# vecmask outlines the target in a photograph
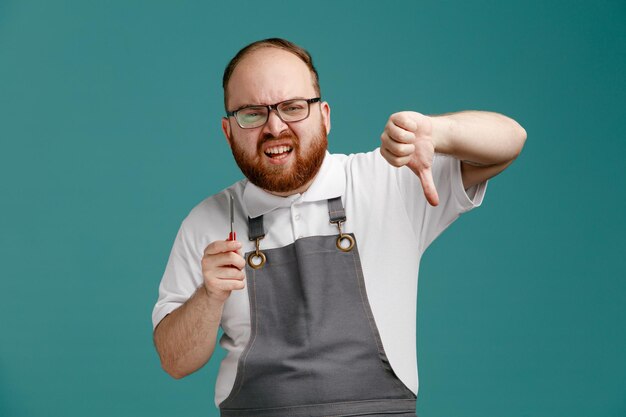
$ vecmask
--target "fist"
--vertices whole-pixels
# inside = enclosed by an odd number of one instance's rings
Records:
[[[439,200],[432,176],[432,167],[435,151],[432,122],[429,117],[416,112],[406,111],[392,114],[387,123],[381,136],[381,155],[393,166],[397,167],[408,166],[419,178],[427,201],[434,206],[438,205]]]
[[[244,272],[245,262],[243,257],[238,251],[242,246],[240,242],[236,241],[214,241],[205,248],[201,264],[205,290],[210,298],[220,302],[224,302],[233,290],[240,290],[245,287],[244,280],[245,275]]]

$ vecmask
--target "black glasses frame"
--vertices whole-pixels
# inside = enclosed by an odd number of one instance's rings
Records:
[[[295,121],[290,121],[290,122],[283,120],[277,107],[284,103],[296,100],[303,100],[307,102],[308,107],[307,111],[307,115],[303,118],[296,121],[300,121],[309,117],[310,113],[310,104],[322,101],[320,96],[315,98],[307,99],[295,98],[286,100],[270,105],[253,105],[245,106],[233,111],[227,111],[226,113],[227,117],[235,116],[237,123],[241,128],[246,129],[253,129],[264,125],[267,121],[272,110],[276,110],[276,113],[281,120],[285,123],[297,122]],[[237,117],[237,113],[242,110],[254,107],[264,107],[268,109],[267,118],[263,123],[258,126],[252,127],[243,127]]]

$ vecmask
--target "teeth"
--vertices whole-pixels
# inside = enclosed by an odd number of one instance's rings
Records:
[[[287,146],[275,146],[277,147],[268,148],[265,152],[265,153],[270,154],[279,154],[291,151],[292,149],[291,147]]]

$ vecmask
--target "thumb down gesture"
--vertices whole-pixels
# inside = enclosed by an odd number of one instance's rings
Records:
[[[381,136],[381,154],[392,166],[399,167],[406,166],[414,172],[419,178],[427,201],[433,206],[438,205],[439,199],[432,175],[432,167],[435,151],[435,147],[432,136],[433,128],[432,123],[429,117],[419,113],[410,111],[405,111],[392,114],[387,123]]]

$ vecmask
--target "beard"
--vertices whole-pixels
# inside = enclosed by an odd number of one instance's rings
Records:
[[[246,154],[243,148],[238,145],[237,141],[231,139],[231,144],[233,156],[242,173],[246,176],[251,183],[267,191],[282,193],[298,190],[310,181],[318,172],[324,159],[327,147],[327,135],[323,123],[319,127],[319,132],[314,135],[307,149],[302,148],[298,137],[290,131],[284,133],[276,137],[269,135],[263,138],[257,145],[257,153],[252,157]],[[292,148],[295,159],[289,167],[281,165],[269,165],[263,162],[264,155],[261,147],[265,142],[280,139],[290,139]]]

